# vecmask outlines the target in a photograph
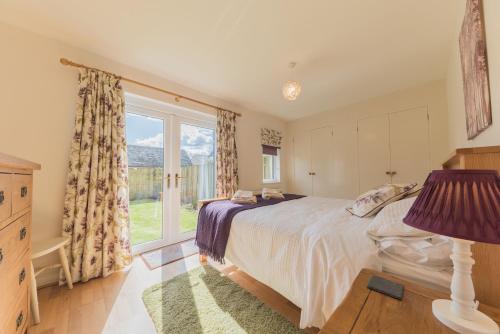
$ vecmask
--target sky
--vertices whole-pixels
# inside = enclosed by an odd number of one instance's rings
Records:
[[[126,120],[126,128],[127,144],[152,147],[163,147],[163,137],[164,133],[163,126],[163,120],[135,114],[127,113]],[[181,148],[188,153],[190,157],[202,155],[209,156],[213,154],[214,148],[214,130],[202,128],[186,124],[181,124]]]

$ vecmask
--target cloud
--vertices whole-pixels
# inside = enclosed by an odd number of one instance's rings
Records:
[[[151,147],[163,147],[163,133],[159,133],[156,135],[148,138],[140,139],[136,139],[135,144],[137,145]]]
[[[194,126],[186,125],[182,125],[182,144],[189,146],[194,146],[198,145],[211,144],[213,143],[213,130],[200,128]]]
[[[182,132],[181,141],[182,149],[191,157],[203,155],[204,156],[209,156],[213,154],[214,150],[214,130],[195,127],[196,126],[187,125],[183,124],[181,134]],[[136,139],[134,144],[137,145],[151,147],[163,147],[164,138],[163,137],[163,133],[159,133],[155,135],[147,138],[142,138]]]
[[[213,154],[214,138],[214,131],[210,129],[206,129],[184,124],[182,127],[182,135],[181,142],[182,146],[190,156],[199,155],[203,155],[207,156]]]

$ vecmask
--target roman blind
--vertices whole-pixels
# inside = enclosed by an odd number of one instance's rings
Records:
[[[278,151],[281,147],[282,137],[282,133],[276,130],[264,128],[261,128],[261,136],[262,150],[263,154],[273,155],[276,156]]]

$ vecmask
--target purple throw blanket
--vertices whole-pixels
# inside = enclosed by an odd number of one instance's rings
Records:
[[[196,237],[195,242],[199,249],[201,255],[207,255],[220,263],[224,263],[224,257],[233,218],[238,213],[247,210],[265,206],[277,204],[281,202],[302,198],[302,195],[288,194],[284,194],[285,199],[272,199],[264,200],[261,196],[257,196],[257,204],[239,204],[233,203],[229,200],[215,201],[203,206],[199,211]]]

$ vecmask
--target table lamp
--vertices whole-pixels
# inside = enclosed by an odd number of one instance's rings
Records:
[[[500,244],[500,178],[496,170],[437,170],[429,174],[419,195],[403,220],[406,224],[419,229],[442,235],[451,237],[453,242],[452,253],[451,257],[454,269],[451,284],[451,300],[438,299],[433,301],[432,308],[433,314],[443,323],[450,328],[460,333],[499,333],[499,326],[486,315],[478,310],[478,302],[474,300],[475,296],[471,273],[472,267],[475,262],[472,257],[471,246],[475,241],[487,243]]]

